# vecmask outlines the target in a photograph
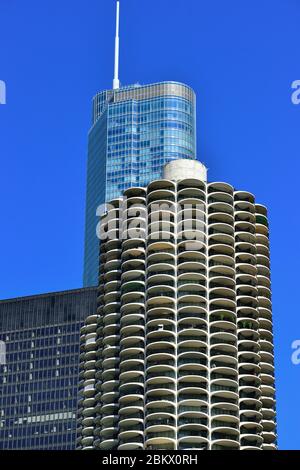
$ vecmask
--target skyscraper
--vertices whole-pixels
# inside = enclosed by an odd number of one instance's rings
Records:
[[[96,310],[96,301],[97,293],[95,288],[88,288],[0,301],[0,343],[5,346],[5,354],[0,363],[0,450],[28,449],[35,450],[66,450],[75,448],[79,356],[80,352],[79,343],[80,329],[85,318]]]
[[[97,93],[93,100],[92,126],[89,133],[88,142],[87,186],[86,205],[84,272],[84,286],[98,285],[98,263],[99,241],[96,235],[97,218],[96,211],[99,205],[121,195],[126,188],[132,186],[145,186],[155,178],[161,178],[164,164],[175,159],[196,159],[196,127],[195,94],[191,88],[183,84],[175,82],[164,82],[142,86],[136,85],[119,88],[118,69],[118,52],[119,48],[118,29],[119,22],[117,14],[115,73],[113,90]]]
[[[102,223],[108,237],[101,242],[101,265],[97,315],[89,316],[82,330],[81,395],[77,445],[79,449],[153,449],[276,450],[276,418],[268,221],[266,208],[255,201],[255,196],[247,191],[241,191],[224,182],[206,182],[206,168],[199,162],[177,160],[166,165],[164,179],[151,182],[146,188],[134,187],[125,190],[126,208],[122,199],[112,200]],[[108,223],[115,221],[115,229]]]

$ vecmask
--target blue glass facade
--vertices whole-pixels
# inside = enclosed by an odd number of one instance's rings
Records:
[[[99,243],[95,233],[97,224],[96,211],[98,205],[121,195],[126,188],[132,186],[146,186],[151,180],[161,178],[164,165],[172,160],[181,158],[196,159],[196,132],[195,95],[191,88],[183,84],[172,82],[163,82],[142,87],[138,85],[100,93],[95,96],[93,102],[93,124],[89,134],[86,211],[85,244],[84,275],[84,286],[98,285],[98,259]]]
[[[6,352],[5,362],[1,357],[0,370],[0,450],[19,449],[67,450],[75,448],[79,374],[79,345],[80,329],[85,318],[96,311],[96,289],[92,288],[0,301],[0,343],[5,346]]]

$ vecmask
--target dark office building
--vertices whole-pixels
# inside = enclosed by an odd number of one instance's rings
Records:
[[[80,329],[85,318],[96,311],[96,288],[85,288],[74,290],[19,298],[0,301],[0,343],[1,347],[0,364],[0,449],[23,449],[66,450],[75,448],[76,432],[76,421],[79,357],[79,341]]]

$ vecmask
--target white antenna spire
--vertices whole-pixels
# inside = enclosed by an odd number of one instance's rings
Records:
[[[119,27],[120,7],[120,3],[121,2],[117,1],[116,20],[116,26],[115,47],[115,53],[114,70],[113,89],[119,89],[120,87],[119,74]]]

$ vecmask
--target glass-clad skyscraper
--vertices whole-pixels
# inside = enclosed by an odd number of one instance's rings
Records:
[[[80,329],[85,318],[95,312],[97,292],[96,288],[89,288],[4,300],[0,301],[0,376],[0,450],[30,449],[35,450],[66,450],[75,448],[76,428],[77,394],[79,379],[79,358],[80,350],[79,343]]]
[[[93,100],[93,112],[92,127],[89,134],[87,182],[84,273],[84,286],[98,285],[98,260],[99,242],[96,235],[96,227],[97,223],[96,210],[99,205],[121,195],[126,188],[133,186],[145,186],[151,181],[162,176],[164,164],[177,159],[196,159],[196,129],[195,94],[191,88],[183,84],[175,82],[164,82],[144,86],[136,85],[98,93]]]

